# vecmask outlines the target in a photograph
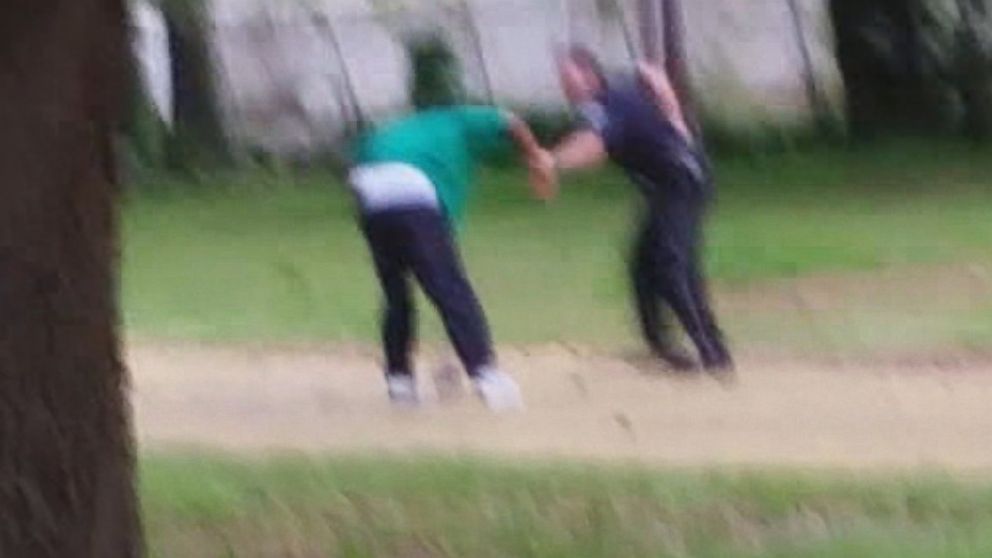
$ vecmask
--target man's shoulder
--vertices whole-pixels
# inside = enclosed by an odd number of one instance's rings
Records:
[[[609,126],[625,122],[631,117],[639,117],[640,106],[639,93],[635,84],[629,80],[617,79],[611,79],[609,87],[600,95],[596,98],[583,103],[577,106],[577,111],[582,121],[595,130],[602,132]]]
[[[587,126],[600,133],[604,130],[609,123],[611,115],[608,113],[606,99],[598,99],[581,103],[575,108],[581,121]]]
[[[610,86],[604,96],[604,101],[606,105],[619,110],[629,109],[643,105],[648,99],[643,85],[639,79],[635,76],[626,74],[621,78],[610,82]]]

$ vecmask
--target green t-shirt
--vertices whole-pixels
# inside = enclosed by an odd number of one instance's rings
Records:
[[[469,193],[473,170],[480,160],[505,149],[509,142],[509,121],[505,112],[495,108],[480,106],[456,106],[423,111],[380,126],[359,140],[354,159],[358,165],[381,163],[405,163],[417,168],[426,174],[436,188],[440,202],[448,218],[456,224],[461,220]]]

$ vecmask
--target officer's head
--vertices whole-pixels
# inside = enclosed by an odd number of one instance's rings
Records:
[[[565,95],[571,103],[581,103],[599,95],[605,88],[607,84],[605,73],[597,57],[588,49],[579,45],[572,45],[559,58],[558,66],[561,83]]]

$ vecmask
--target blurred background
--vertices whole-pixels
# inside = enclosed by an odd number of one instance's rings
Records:
[[[987,0],[161,0],[130,2],[134,62],[129,116],[119,136],[127,187],[123,210],[122,305],[134,382],[143,502],[153,556],[600,556],[955,557],[992,555],[992,492],[985,473],[992,467],[992,173],[992,21]],[[555,49],[572,41],[588,45],[618,74],[643,57],[664,56],[665,35],[681,30],[691,94],[716,171],[719,194],[707,228],[706,260],[716,306],[741,363],[738,385],[670,379],[647,366],[633,324],[625,267],[639,199],[632,186],[613,168],[566,176],[561,199],[545,207],[529,199],[525,174],[512,160],[495,161],[481,173],[460,247],[490,318],[506,369],[519,376],[530,408],[521,417],[492,417],[469,400],[404,414],[387,408],[376,353],[378,290],[343,178],[348,141],[362,130],[439,97],[506,106],[526,117],[544,143],[560,138],[575,124],[556,81]],[[422,382],[452,358],[432,309],[422,300]]]
[[[376,120],[402,111],[411,104],[410,45],[435,39],[454,75],[450,87],[459,87],[466,99],[509,106],[547,119],[568,117],[554,68],[555,47],[578,41],[594,49],[613,68],[622,69],[660,48],[661,21],[658,3],[632,0],[392,2],[355,0],[318,2],[228,1],[177,1],[155,5],[143,1],[133,4],[134,40],[144,98],[151,118],[182,133],[187,128],[213,128],[211,144],[223,141],[231,152],[241,155],[257,153],[309,160],[332,148],[334,140],[362,119]],[[828,2],[763,0],[742,7],[732,2],[685,3],[686,40],[694,82],[711,124],[733,135],[761,135],[784,129],[796,132],[818,120],[841,120],[844,94]],[[905,21],[919,37],[918,53],[896,52],[893,46],[906,40],[899,31],[886,29],[898,15],[857,7],[846,11],[843,31],[854,36],[854,55],[864,60],[859,67],[877,96],[884,93],[885,84],[876,84],[875,70],[905,71],[915,87],[934,87],[933,105],[961,91],[951,75],[960,46],[953,42],[962,24],[958,13],[932,14],[936,20]],[[933,44],[930,35],[949,34],[949,44]],[[961,114],[948,115],[947,127],[960,123]],[[922,19],[928,7],[913,8]],[[862,45],[876,50],[862,53]]]

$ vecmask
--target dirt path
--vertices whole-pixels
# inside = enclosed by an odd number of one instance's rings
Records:
[[[516,416],[492,416],[470,397],[449,404],[430,403],[418,411],[396,411],[387,405],[374,356],[363,348],[287,349],[137,344],[129,354],[135,378],[137,426],[144,447],[204,446],[241,451],[296,450],[309,452],[422,451],[538,457],[574,457],[631,460],[670,465],[773,465],[869,468],[935,466],[964,470],[992,468],[992,363],[974,359],[969,363],[820,364],[744,357],[737,385],[725,387],[711,380],[680,380],[646,373],[642,367],[610,354],[580,354],[562,347],[503,351],[503,363],[521,379],[529,410]]]

